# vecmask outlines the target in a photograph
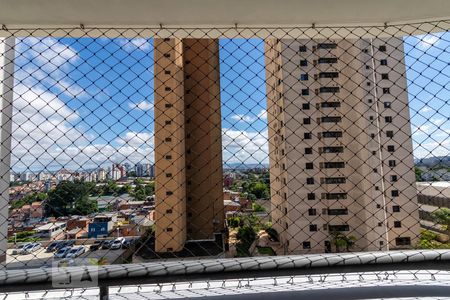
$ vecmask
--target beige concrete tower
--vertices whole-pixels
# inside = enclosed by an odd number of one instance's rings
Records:
[[[334,41],[304,40],[271,40],[266,42],[266,59],[272,211],[273,226],[278,231],[286,253],[333,252],[332,231],[356,237],[355,250],[382,250],[412,247],[419,232],[418,209],[414,181],[412,143],[411,138],[403,47],[401,39],[377,40],[338,40]]]
[[[220,111],[219,56],[218,41],[209,39],[155,39],[155,144],[156,188],[156,252],[174,252],[182,250],[186,240],[214,239],[214,233],[220,233],[224,228],[224,214],[222,190],[221,117]]]

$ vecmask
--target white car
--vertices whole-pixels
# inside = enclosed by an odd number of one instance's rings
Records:
[[[27,246],[31,244],[32,243],[25,243],[27,244],[23,244],[17,247],[17,249],[15,249],[12,251],[12,255],[16,255],[21,254],[23,249]]]
[[[125,239],[124,237],[120,237],[116,239],[111,243],[110,248],[110,249],[115,250],[121,249],[122,247],[123,242],[124,244]]]
[[[69,252],[66,254],[65,258],[75,258],[79,256],[85,252],[85,248],[83,247],[73,247],[75,248],[71,248]]]
[[[71,249],[71,247],[64,247],[60,249],[54,254],[55,259],[56,258],[64,258]]]
[[[29,254],[34,252],[40,249],[42,244],[34,242],[36,243],[31,243],[23,247],[20,253],[23,254]]]

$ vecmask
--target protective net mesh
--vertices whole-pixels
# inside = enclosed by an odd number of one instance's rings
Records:
[[[215,258],[428,248],[449,248],[450,204],[450,135],[449,70],[450,22],[437,22],[380,27],[310,28],[134,28],[118,29],[98,28],[10,29],[0,41],[1,142],[0,155],[0,256],[6,269],[16,269],[87,264],[96,265],[151,262],[163,258]]]

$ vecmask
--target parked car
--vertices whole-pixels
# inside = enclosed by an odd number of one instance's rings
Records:
[[[125,242],[125,238],[121,237],[117,238],[111,243],[110,248],[111,250],[115,250],[120,249],[122,248],[122,244]]]
[[[30,243],[30,244],[22,248],[21,252],[19,253],[24,254],[29,254],[34,252],[41,248],[41,244],[36,242],[32,243]]]
[[[85,248],[82,246],[78,247],[75,247],[70,249],[70,250],[66,255],[65,257],[68,258],[75,258],[79,256],[85,252]]]
[[[122,248],[124,249],[128,249],[135,245],[137,241],[137,239],[133,238],[128,238],[130,239],[125,239],[125,240],[122,244]]]
[[[16,255],[21,254],[22,251],[24,247],[28,246],[28,245],[32,243],[27,243],[25,244],[19,245],[16,250],[15,248],[12,252],[12,255]]]
[[[76,265],[74,259],[70,258],[71,259],[65,258],[61,259],[58,263],[58,267],[63,267],[74,266]]]
[[[48,246],[47,245],[46,252],[52,252],[58,250],[59,248],[58,246],[64,242],[61,241],[55,241],[51,242]]]
[[[71,249],[71,247],[64,247],[60,249],[54,254],[55,259],[56,258],[64,258]]]
[[[90,245],[89,250],[91,251],[95,251],[101,248],[102,246],[103,241],[97,241],[99,240],[95,241],[94,240],[94,244]]]
[[[113,241],[111,240],[106,240],[105,242],[104,240],[101,246],[101,249],[110,249],[110,247]]]
[[[75,243],[72,241],[59,241],[55,247],[55,251],[59,250],[65,247],[70,247]]]

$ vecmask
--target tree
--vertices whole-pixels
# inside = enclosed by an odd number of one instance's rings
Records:
[[[257,203],[253,203],[252,206],[253,211],[256,212],[265,212],[266,210],[263,206]]]
[[[262,182],[255,182],[251,184],[250,183],[249,191],[250,193],[255,195],[257,199],[269,198],[268,197],[268,188],[266,184]]]
[[[445,230],[447,235],[450,236],[450,209],[443,207],[445,208],[441,208],[435,211],[431,214],[432,217],[435,221],[436,222],[443,225],[443,229]]]
[[[423,171],[419,168],[418,167],[414,167],[415,174],[416,178],[416,182],[417,180],[418,182],[422,181],[422,177]]]
[[[336,252],[342,252],[342,249],[344,249],[348,252],[349,252],[351,247],[353,247],[356,241],[356,237],[352,236],[347,236],[342,233],[337,231],[332,231],[334,232],[331,232],[332,239],[332,243],[334,244],[336,248]]]

